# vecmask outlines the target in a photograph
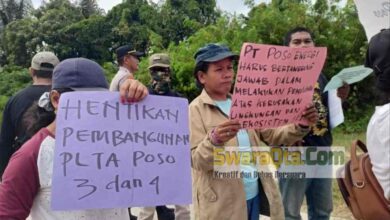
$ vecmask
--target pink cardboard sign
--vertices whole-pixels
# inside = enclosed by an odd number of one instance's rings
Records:
[[[298,122],[305,124],[306,122],[300,117],[306,106],[311,103],[315,85],[325,62],[327,50],[325,47],[299,48],[293,48],[280,46],[245,43],[242,47],[236,80],[232,100],[232,106],[230,114],[230,119],[239,120],[243,128],[249,129],[272,128]]]

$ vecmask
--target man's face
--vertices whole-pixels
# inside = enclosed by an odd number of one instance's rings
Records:
[[[163,67],[154,67],[150,69],[151,77],[152,75],[153,80],[158,81],[170,81],[171,76],[170,69],[171,68]]]
[[[169,92],[171,88],[171,77],[170,68],[162,67],[155,67],[150,69],[151,76],[153,80],[152,85],[153,90],[158,94],[165,94]]]
[[[291,35],[291,39],[289,43],[289,47],[298,48],[306,48],[313,47],[315,46],[310,34],[307,32],[297,32]]]
[[[130,72],[135,73],[137,70],[138,72],[139,66],[139,58],[135,56],[131,55],[126,55],[125,58],[124,62],[126,66],[130,71]]]

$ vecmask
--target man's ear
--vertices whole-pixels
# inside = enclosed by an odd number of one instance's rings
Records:
[[[123,64],[129,65],[129,64],[131,61],[131,57],[129,55],[125,55],[123,59]]]
[[[56,111],[58,107],[59,103],[60,93],[58,91],[54,90],[53,89],[50,93],[50,99],[51,103],[55,110]]]
[[[29,71],[29,75],[33,78],[35,75],[34,68],[33,70],[30,66]]]

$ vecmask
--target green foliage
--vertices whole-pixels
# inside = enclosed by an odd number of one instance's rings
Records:
[[[88,18],[93,15],[99,15],[103,14],[103,10],[99,8],[98,4],[96,0],[81,0],[79,4],[80,10],[81,8],[82,15],[86,18]]]
[[[115,75],[118,70],[118,68],[115,63],[109,62],[104,62],[102,66],[104,70],[106,78],[107,78],[108,82],[111,82],[112,79]]]
[[[173,84],[177,90],[191,100],[197,96],[199,91],[196,87],[195,80],[193,75],[194,63],[194,55],[197,50],[207,44],[212,42],[225,44],[237,52],[238,52],[241,43],[238,39],[241,27],[238,22],[231,22],[226,18],[220,18],[215,25],[210,25],[201,29],[186,40],[182,41],[177,46],[172,43],[168,49],[172,62],[171,63],[174,75]]]
[[[29,74],[27,69],[17,66],[4,66],[0,71],[0,92],[1,96],[8,97],[9,97],[15,94],[16,92],[25,87],[31,83],[31,78]],[[0,109],[4,108],[2,107],[4,106],[0,105]]]
[[[129,43],[139,50],[146,50],[148,46],[149,32],[153,26],[155,20],[154,17],[156,13],[155,9],[144,0],[128,0],[114,7],[107,15],[107,22],[113,27],[110,31],[112,36],[113,48],[115,48],[125,44],[129,44]]]
[[[81,20],[83,17],[80,10],[75,6],[71,4],[68,0],[53,0],[36,11],[35,16],[14,21],[7,25],[3,33],[1,48],[6,58],[6,63],[1,64],[13,64],[21,66],[28,67],[32,56],[37,52],[43,50],[50,50],[55,52],[60,59],[78,56],[77,51],[72,46],[67,44],[64,31],[66,27]]]
[[[107,60],[110,60],[112,56],[109,50],[111,46],[110,39],[105,36],[106,31],[111,29],[111,26],[105,22],[105,17],[99,15],[95,15],[88,18],[75,23],[69,25],[62,29],[63,34],[62,39],[63,44],[67,45],[72,49],[71,56],[84,57],[95,60],[98,62],[102,63]]]
[[[54,51],[60,60],[71,57],[75,57],[79,56],[76,49],[71,45],[67,44],[68,38],[66,34],[67,27],[73,24],[78,22],[84,18],[81,12],[76,6],[71,4],[68,0],[52,0],[51,3],[60,5],[58,7],[52,8],[52,5],[50,3],[43,8],[42,9],[43,13],[41,17],[39,17],[39,25],[37,29],[37,37],[42,44],[41,46],[45,48],[43,49]],[[34,52],[36,48],[32,48]]]
[[[156,21],[155,32],[162,36],[163,44],[166,48],[172,41],[176,44],[188,38],[198,30],[201,28],[214,23],[221,14],[216,10],[216,0],[167,0],[161,7],[157,7],[159,14]]]
[[[0,0],[0,22],[3,26],[7,25],[11,22],[23,18],[29,14],[32,8],[31,3],[30,1],[22,0]]]
[[[247,42],[282,45],[284,33],[297,26],[303,26],[311,29],[314,34],[316,46],[327,46],[327,60],[323,72],[329,79],[343,68],[362,64],[367,46],[365,34],[357,16],[357,10],[352,0],[347,1],[346,7],[340,7],[339,0],[319,0],[315,1],[303,0],[272,0],[271,3],[255,5],[253,0],[245,0],[245,4],[252,8],[247,16],[222,15],[216,8],[216,0],[168,0],[158,4],[145,0],[125,0],[105,14],[97,7],[95,0],[82,0],[75,4],[68,0],[50,0],[38,9],[8,22],[4,28],[0,27],[0,65],[5,66],[0,72],[0,111],[5,99],[31,82],[27,71],[31,58],[37,51],[50,50],[56,53],[61,60],[70,57],[84,57],[95,60],[104,67],[107,79],[111,80],[117,70],[117,66],[112,63],[115,48],[124,44],[131,44],[138,50],[142,50],[149,53],[168,52],[171,58],[173,77],[173,84],[176,89],[191,100],[199,93],[193,76],[194,62],[193,56],[198,48],[212,42],[225,44],[238,54],[243,43]],[[374,93],[372,87],[366,85],[373,85],[373,79],[371,78],[353,86],[349,100],[349,108],[346,114],[346,124],[339,128],[346,132],[364,131],[373,109]],[[150,76],[147,68],[149,59],[145,58],[140,62],[140,68],[135,77],[145,84],[150,83]],[[4,9],[3,2],[11,2],[0,0],[0,17]],[[19,3],[24,1],[12,0]]]
[[[33,39],[34,39],[36,25],[37,23],[35,19],[28,18],[17,20],[12,22],[7,25],[3,33],[2,39],[2,43],[1,47],[3,51],[6,58],[7,63],[27,67],[30,59],[31,59],[33,50],[30,49],[36,47],[36,43]]]

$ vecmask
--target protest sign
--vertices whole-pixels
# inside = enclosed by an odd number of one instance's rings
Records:
[[[371,37],[378,33],[381,29],[390,28],[390,0],[354,0],[357,7],[359,19],[365,30],[368,42],[371,38]]]
[[[296,48],[268,45],[245,43],[242,47],[234,91],[232,99],[232,106],[229,118],[239,120],[243,128],[272,128],[295,122],[300,122],[305,123],[301,117],[301,115],[306,106],[312,103],[312,98],[315,84],[318,78],[324,64],[326,56],[326,48],[321,47],[303,48]]]
[[[188,114],[188,101],[182,98],[178,98],[149,95],[144,101],[132,104],[120,104],[119,99],[119,93],[107,92],[73,92],[62,94],[57,116],[56,141],[52,189],[52,210],[69,210],[103,208],[113,208],[137,206],[153,206],[165,204],[191,204],[191,197],[190,150],[189,143]]]
[[[348,84],[352,84],[358,82],[362,80],[371,74],[374,71],[370,68],[365,67],[362,65],[360,66],[353,67],[347,68],[345,68],[339,72],[339,73],[332,77],[332,78],[328,83],[325,88],[324,91],[328,91],[334,89],[336,89],[342,86],[344,82]]]

